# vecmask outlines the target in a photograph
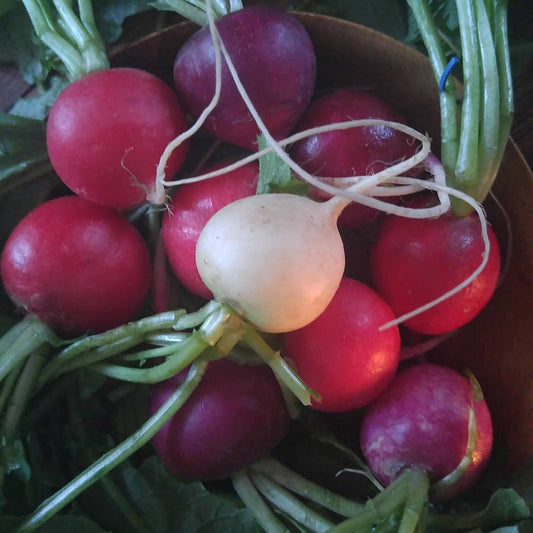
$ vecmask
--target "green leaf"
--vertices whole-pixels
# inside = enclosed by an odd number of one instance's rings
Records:
[[[17,439],[15,441],[7,443],[3,442],[0,448],[0,464],[3,471],[8,475],[13,474],[22,481],[26,481],[30,478],[31,470],[26,458],[25,451],[21,441]]]
[[[52,168],[49,161],[46,143],[45,123],[43,121],[20,117],[9,114],[0,113],[0,197],[16,187],[50,172]]]
[[[19,152],[25,149],[33,149],[46,146],[46,128],[43,121],[20,117],[5,113],[0,113],[0,156]]]
[[[260,171],[259,179],[256,194],[278,193],[307,194],[310,186],[306,183],[293,177],[290,168],[276,153],[270,152],[260,157],[259,161]],[[267,147],[267,143],[263,136],[258,137],[258,148],[261,150]]]
[[[0,3],[0,17],[4,16],[4,15],[16,6],[18,2],[17,0],[2,0]]]
[[[38,533],[45,533],[107,533],[99,526],[93,521],[88,518],[81,516],[68,516],[56,515],[38,529]],[[6,516],[0,516],[0,531],[12,531],[23,521],[24,517]]]
[[[516,523],[531,517],[531,513],[528,506],[524,500],[514,489],[508,488],[500,488],[491,497],[485,508],[480,514],[480,525],[500,524],[511,523]]]
[[[430,5],[433,16],[440,35],[443,40],[447,45],[447,51],[449,55],[455,55],[459,56],[461,50],[458,15],[455,2],[450,2],[446,0],[430,0]],[[408,20],[408,31],[404,41],[417,48],[421,51],[425,53],[425,49],[415,19],[409,11]]]
[[[56,99],[59,94],[68,83],[63,77],[55,76],[51,78],[46,90],[41,91],[38,95],[31,97],[19,99],[11,109],[10,113],[17,116],[40,120],[44,120]]]
[[[406,37],[408,26],[408,14],[405,0],[374,0],[370,2],[367,0],[316,0],[310,2],[308,1],[298,2],[296,7],[304,10],[328,15],[344,19],[367,26],[401,40]]]
[[[146,523],[150,524],[153,533],[167,533],[171,531],[186,531],[208,533],[259,533],[261,530],[250,512],[242,506],[236,497],[211,493],[199,482],[187,483],[181,482],[169,474],[157,457],[153,456],[147,459],[138,470],[130,467],[122,469],[123,480],[131,498],[138,508]]]
[[[0,18],[0,62],[7,63],[13,63],[17,66],[26,82],[31,85],[40,83],[47,77],[49,72],[45,62],[41,62],[41,57],[43,57],[43,47],[34,40],[34,33],[28,16],[24,7],[23,3],[19,1],[17,6],[10,10]]]
[[[116,41],[122,34],[122,27],[125,19],[130,16],[146,11],[152,8],[150,0],[93,0],[93,6],[96,24],[101,35],[105,42],[112,43]]]

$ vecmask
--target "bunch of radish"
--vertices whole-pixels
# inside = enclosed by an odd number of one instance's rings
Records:
[[[429,138],[405,124],[409,121],[373,93],[342,87],[313,99],[316,67],[312,41],[294,15],[263,6],[236,9],[214,21],[210,3],[206,3],[207,23],[178,50],[173,68],[174,88],[142,70],[93,65],[83,75],[71,65],[74,79],[58,97],[47,120],[47,143],[51,163],[66,188],[23,218],[8,239],[1,256],[2,282],[14,305],[28,316],[1,340],[0,378],[4,379],[40,345],[55,346],[36,378],[38,390],[65,373],[84,368],[118,380],[153,385],[149,418],[138,431],[41,505],[19,531],[35,529],[115,466],[150,441],[168,469],[180,478],[205,480],[232,477],[236,490],[267,531],[279,531],[286,523],[269,510],[260,459],[272,453],[304,409],[322,414],[361,411],[360,446],[377,485],[389,486],[377,498],[402,512],[403,531],[416,531],[427,517],[429,499],[444,500],[464,492],[479,478],[492,450],[492,422],[476,378],[441,366],[402,359],[402,343],[409,335],[438,340],[474,319],[490,301],[502,270],[498,241],[480,206],[491,185],[459,181],[464,172],[463,143],[472,145],[472,130],[455,150],[449,146],[448,97],[443,91],[443,137],[442,162],[432,153]],[[199,129],[215,142],[236,146],[239,154],[193,168],[189,150]],[[361,531],[389,520],[379,505],[372,509],[349,505],[338,531]],[[306,507],[286,504],[282,512],[314,530],[334,528],[335,521]],[[176,282],[187,299],[187,311],[167,309]],[[265,171],[267,157],[284,178],[271,189]],[[347,235],[372,234],[372,239],[354,253]],[[325,492],[314,502],[328,509],[342,497]],[[497,148],[485,173],[493,179],[503,151]],[[43,32],[42,12],[28,8],[34,25]],[[443,54],[425,32],[434,64]],[[410,2],[418,18],[423,2]],[[505,123],[499,131],[500,143],[506,141]],[[147,213],[147,223],[138,223],[139,213]],[[399,498],[397,487],[409,487]]]

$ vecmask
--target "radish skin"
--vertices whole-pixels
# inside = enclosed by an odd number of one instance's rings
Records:
[[[437,364],[418,364],[400,371],[388,389],[373,402],[365,414],[361,428],[361,448],[371,470],[382,484],[388,485],[406,469],[417,468],[425,470],[438,492],[433,494],[434,499],[442,500],[458,495],[476,482],[486,465],[492,451],[493,433],[490,413],[477,384],[455,370]],[[460,466],[459,475],[450,476]]]
[[[169,262],[177,278],[189,291],[206,299],[211,299],[212,295],[201,279],[196,266],[195,256],[196,244],[203,227],[216,211],[222,207],[240,198],[253,195],[257,187],[259,168],[256,163],[250,163],[222,176],[217,180],[192,183],[179,187],[173,196],[162,222],[162,235]],[[217,169],[222,166],[218,164],[209,169]]]
[[[256,327],[264,332],[279,333],[300,328],[312,321],[324,310],[337,290],[343,274],[345,260],[342,240],[336,226],[339,210],[330,208],[333,204],[316,202],[308,198],[289,194],[266,194],[244,198],[222,208],[208,221],[199,237],[196,250],[196,263],[201,277],[216,299],[232,306]]]

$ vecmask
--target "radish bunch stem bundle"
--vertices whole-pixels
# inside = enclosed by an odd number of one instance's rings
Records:
[[[509,135],[514,111],[512,82],[508,43],[507,16],[507,1],[485,0],[456,0],[461,41],[463,97],[459,107],[456,100],[456,87],[453,79],[448,79],[440,93],[441,127],[441,157],[449,185],[466,193],[480,203],[486,198],[499,170]],[[446,48],[441,40],[427,0],[408,0],[422,37],[437,81],[441,78],[447,63]],[[472,207],[457,198],[451,202],[457,215],[467,215]]]

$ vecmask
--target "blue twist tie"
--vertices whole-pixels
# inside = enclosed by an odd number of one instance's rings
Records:
[[[460,61],[458,57],[454,56],[449,61],[443,72],[441,77],[439,81],[439,91],[442,92],[445,90],[445,86],[448,79],[452,72],[455,67]]]

